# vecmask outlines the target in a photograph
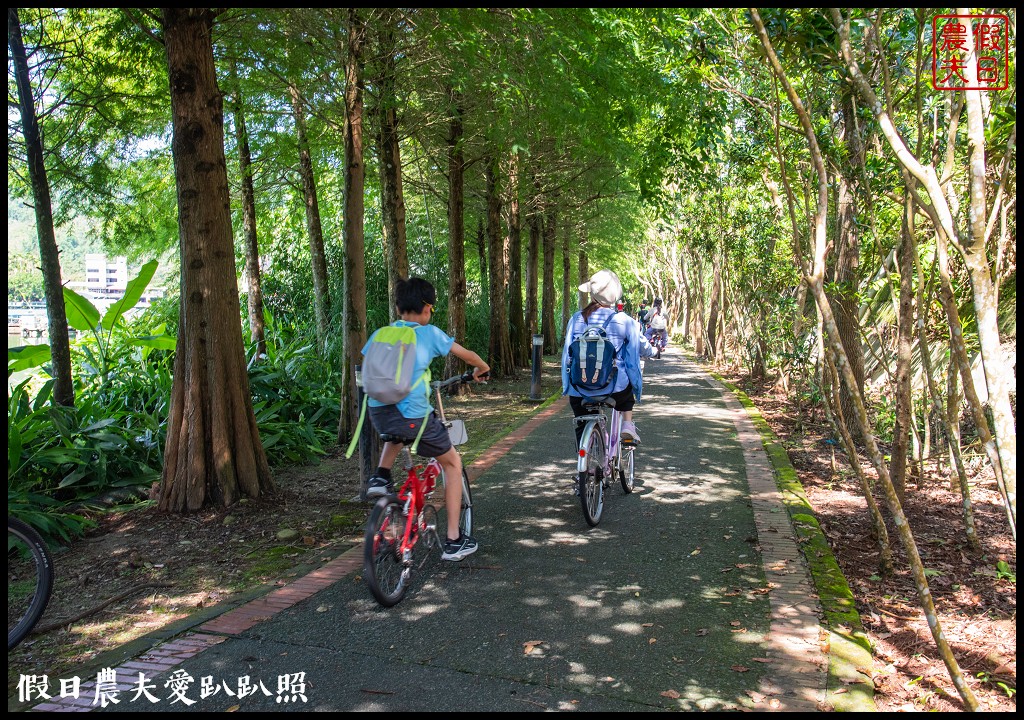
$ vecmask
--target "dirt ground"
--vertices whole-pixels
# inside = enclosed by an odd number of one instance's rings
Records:
[[[747,393],[786,449],[833,552],[853,592],[864,627],[875,651],[875,702],[879,711],[963,711],[964,707],[941,660],[917,600],[915,586],[894,525],[886,519],[896,570],[890,578],[879,575],[877,547],[859,484],[822,415],[799,418],[791,401],[773,392],[770,386],[753,384],[739,375],[724,376]],[[904,511],[924,563],[943,632],[952,647],[956,660],[983,710],[1013,712],[1016,708],[1016,583],[997,570],[997,563],[1002,560],[1015,576],[1016,555],[1003,504],[985,457],[975,454],[969,458],[971,494],[982,552],[972,553],[965,539],[959,490],[952,491],[947,475],[940,476],[933,464],[908,483]],[[870,463],[862,456],[861,466],[870,469]]]
[[[94,656],[265,583],[284,584],[308,567],[335,557],[361,540],[368,505],[358,502],[358,474],[355,462],[335,453],[316,465],[275,470],[276,495],[259,501],[244,501],[229,510],[182,517],[158,514],[150,502],[96,516],[98,526],[84,539],[54,553],[57,579],[52,599],[36,633],[8,655],[9,689],[16,687],[19,673],[47,673],[50,678],[69,677]],[[963,709],[918,608],[913,583],[892,528],[897,573],[885,579],[877,575],[877,557],[859,488],[822,422],[797,423],[793,407],[783,399],[734,375],[726,378],[745,389],[787,449],[839,563],[857,599],[858,609],[875,650],[876,703],[880,711],[958,711]],[[976,474],[972,491],[983,552],[976,556],[967,548],[959,519],[959,495],[931,472],[908,488],[906,513],[928,570],[942,626],[983,710],[1015,711],[1015,582],[999,574],[995,564],[1002,559],[1015,574],[1015,550],[994,483],[985,475],[982,457],[971,461]],[[472,437],[465,454],[468,460],[535,411],[538,404],[523,401],[530,391],[526,372],[515,382],[493,382],[447,404],[453,414],[466,419]],[[549,359],[543,395],[553,392],[554,369]]]

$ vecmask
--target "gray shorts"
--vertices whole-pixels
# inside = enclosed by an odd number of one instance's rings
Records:
[[[414,440],[419,430],[423,418],[412,419],[404,417],[393,404],[388,406],[369,407],[370,418],[375,429],[380,434],[394,435]],[[448,431],[440,421],[435,412],[431,411],[417,448],[417,454],[426,457],[439,457],[453,447]]]

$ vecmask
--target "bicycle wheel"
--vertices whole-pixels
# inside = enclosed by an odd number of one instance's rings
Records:
[[[621,461],[619,471],[619,479],[625,494],[633,492],[635,480],[634,473],[634,453],[635,447],[628,445],[621,448]]]
[[[17,518],[8,517],[8,650],[14,648],[25,638],[43,614],[51,594],[53,581],[53,567],[51,557],[41,536],[31,527]]]
[[[600,430],[596,429],[590,435],[586,446],[587,469],[579,474],[578,481],[578,490],[585,519],[590,526],[596,526],[599,522],[603,511],[604,497],[604,474],[603,470],[605,457],[604,443]]]
[[[459,519],[459,527],[462,534],[472,535],[473,525],[473,513],[472,494],[467,473],[463,467],[462,478],[462,498]],[[442,545],[447,537],[448,520],[446,507],[439,507],[437,515],[437,529]]]
[[[378,500],[370,514],[364,539],[364,579],[375,599],[384,607],[392,607],[402,599],[406,591],[411,569],[403,560],[401,546],[408,519],[402,505],[393,497],[385,497]]]
[[[462,476],[462,503],[460,513],[460,531],[466,535],[471,535],[473,528],[473,511],[472,494],[468,475],[463,467]]]

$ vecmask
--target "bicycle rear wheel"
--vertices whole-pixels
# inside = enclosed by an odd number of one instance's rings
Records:
[[[603,511],[604,499],[604,477],[605,451],[603,439],[600,430],[596,428],[588,437],[586,449],[587,466],[585,471],[578,474],[578,492],[583,510],[584,518],[591,527],[596,526],[599,522]]]
[[[392,607],[402,599],[408,586],[411,567],[403,561],[401,546],[407,523],[409,519],[399,501],[393,497],[385,497],[378,500],[370,514],[364,538],[364,579],[375,599],[384,607]]]
[[[29,525],[13,517],[8,517],[8,647],[9,651],[20,643],[37,623],[46,608],[52,591],[53,575],[52,559],[41,536]]]
[[[634,452],[635,448],[631,445],[626,445],[621,448],[621,458],[619,472],[619,479],[625,493],[628,494],[633,491],[635,482],[634,469]]]

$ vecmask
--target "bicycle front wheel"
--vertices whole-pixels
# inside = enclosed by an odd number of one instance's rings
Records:
[[[9,651],[20,643],[34,627],[44,612],[52,591],[53,577],[52,559],[41,536],[30,526],[16,518],[8,517],[8,647]]]
[[[400,503],[393,497],[383,497],[377,501],[370,514],[364,538],[364,579],[375,599],[384,607],[392,607],[402,599],[407,589],[411,568],[403,559],[401,545],[409,519]]]
[[[578,474],[578,491],[585,519],[590,526],[596,526],[599,522],[603,511],[604,499],[604,469],[605,453],[604,442],[600,432],[596,430],[589,435],[585,449],[586,455],[586,470]]]
[[[459,529],[463,535],[472,535],[473,525],[473,507],[472,494],[467,472],[463,467],[462,476],[461,504],[459,516]],[[438,534],[443,544],[447,536],[448,519],[446,507],[441,506],[438,510]]]
[[[621,459],[619,471],[619,479],[625,493],[628,494],[633,491],[635,482],[634,469],[634,454],[635,448],[630,445],[621,448]]]

